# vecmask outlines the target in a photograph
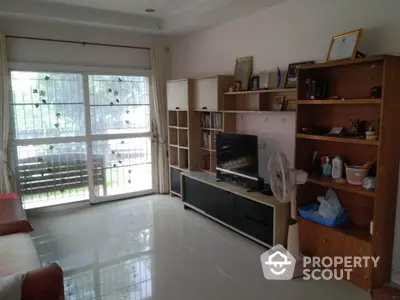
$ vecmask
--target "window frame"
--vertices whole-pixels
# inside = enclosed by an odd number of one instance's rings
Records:
[[[15,139],[15,132],[14,111],[10,107],[11,127],[9,139],[10,143],[9,152],[12,163],[12,167],[15,171],[18,164],[17,146],[40,145],[44,143],[61,143],[82,142],[86,143],[87,152],[89,183],[89,199],[84,199],[94,203],[105,202],[130,197],[135,197],[155,193],[157,188],[158,180],[157,149],[156,145],[157,141],[157,134],[155,128],[151,70],[124,68],[68,65],[37,63],[9,62],[9,77],[11,86],[11,71],[18,71],[35,72],[68,73],[81,74],[84,98],[84,111],[85,135],[73,137],[61,137],[26,139]],[[91,127],[89,89],[89,75],[130,76],[148,77],[149,95],[150,125],[150,132],[138,133],[104,134],[92,134]],[[138,192],[106,196],[95,196],[94,191],[93,172],[92,168],[93,160],[92,142],[110,139],[119,139],[138,138],[140,137],[147,137],[151,139],[152,179],[152,189]],[[15,179],[17,182],[17,172],[15,172]]]

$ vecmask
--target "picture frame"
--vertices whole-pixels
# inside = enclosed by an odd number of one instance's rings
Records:
[[[273,103],[272,107],[272,111],[282,111],[282,110],[284,106],[285,100],[285,96],[276,96]]]
[[[334,36],[331,41],[326,61],[331,61],[347,59],[356,58],[359,46],[363,31],[363,28],[358,29],[347,32]]]
[[[251,79],[251,90],[256,91],[260,89],[260,76],[253,76]]]
[[[235,71],[235,85],[236,87],[236,82],[240,81],[241,85],[240,87],[240,91],[245,91],[249,89],[249,85],[253,68],[253,56],[248,56],[250,57],[245,57],[239,58],[236,60]]]
[[[237,92],[241,90],[241,81],[235,81],[235,84],[234,91]]]
[[[287,89],[290,88],[296,88],[297,86],[298,71],[297,67],[301,65],[308,64],[313,64],[316,62],[314,61],[304,61],[302,62],[298,62],[289,64],[286,76],[285,85],[284,87]]]

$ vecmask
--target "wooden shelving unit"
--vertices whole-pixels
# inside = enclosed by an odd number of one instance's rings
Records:
[[[180,196],[181,192],[180,181],[181,173],[188,171],[195,166],[195,159],[191,154],[192,144],[191,131],[194,127],[192,115],[193,80],[189,79],[185,79],[181,80],[167,81],[168,122],[168,148],[170,167],[170,181],[171,187],[170,189],[171,195]]]
[[[297,132],[296,137],[300,139],[308,139],[313,140],[326,141],[340,143],[358,144],[365,145],[373,145],[378,146],[380,141],[374,140],[361,139],[355,138],[336,137],[328,136],[314,135],[298,133]]]
[[[398,87],[400,58],[391,56],[367,57],[369,58],[329,62],[322,64],[308,65],[299,67],[298,80],[297,99],[306,99],[306,82],[309,78],[323,80],[329,84],[329,96],[337,96],[350,100],[297,100],[297,131],[299,132],[304,128],[317,128],[350,127],[350,119],[364,120],[372,123],[376,129],[379,123],[379,140],[369,140],[296,133],[295,168],[305,170],[311,173],[310,163],[314,149],[321,155],[332,157],[339,155],[350,164],[362,165],[368,161],[377,160],[376,171],[377,189],[373,191],[345,183],[339,183],[331,179],[323,178],[318,174],[310,175],[307,183],[298,186],[296,204],[298,208],[310,203],[317,203],[317,197],[325,194],[328,188],[335,190],[342,205],[348,215],[348,223],[338,228],[331,228],[299,218],[300,248],[303,254],[318,256],[379,256],[380,260],[376,269],[370,265],[351,272],[351,282],[365,289],[372,289],[390,280],[398,182],[398,173],[400,141],[398,134],[400,127],[398,120],[400,113],[400,91]],[[369,99],[371,87],[382,86],[382,99]],[[370,236],[370,224],[373,220],[373,232]]]
[[[276,113],[283,113],[280,111],[274,111],[273,106],[277,97],[284,97],[285,101],[289,100],[296,101],[296,89],[271,89],[269,90],[248,91],[236,92],[229,92],[224,94],[223,107],[222,109],[224,113],[263,113],[267,112]]]

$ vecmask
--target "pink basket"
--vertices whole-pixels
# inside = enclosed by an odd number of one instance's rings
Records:
[[[364,178],[366,177],[368,173],[368,169],[362,168],[360,166],[357,166],[353,167],[346,167],[346,175],[347,181],[349,184],[356,185],[362,185],[363,183]]]

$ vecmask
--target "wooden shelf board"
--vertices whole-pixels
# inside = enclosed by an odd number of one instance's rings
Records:
[[[327,141],[332,142],[347,143],[352,144],[369,145],[378,146],[380,141],[374,140],[359,139],[353,138],[334,137],[328,136],[314,135],[298,133],[296,135],[297,138],[314,140]]]
[[[186,130],[189,128],[187,127],[172,126],[169,126],[169,128],[176,129]]]
[[[170,165],[170,167],[184,172],[188,172],[190,170],[187,168],[182,168],[176,165]]]
[[[206,151],[215,152],[216,152],[216,150],[208,148],[202,147],[199,148]]]
[[[235,110],[225,110],[224,113],[246,113],[253,114],[251,113],[266,114],[277,114],[290,113],[292,114],[297,112],[295,111],[251,111],[241,110],[243,111]]]
[[[289,89],[270,89],[264,90],[248,91],[230,92],[225,93],[225,95],[238,95],[255,94],[271,93],[288,92],[296,92],[296,88],[291,88]]]
[[[170,193],[179,197],[181,197],[181,194],[178,193],[173,191],[170,191]]]
[[[341,105],[370,104],[380,104],[382,103],[382,99],[378,99],[367,98],[363,99],[358,99],[338,100],[298,100],[295,102],[299,105]]]
[[[370,197],[376,197],[376,195],[375,191],[368,190],[361,187],[362,186],[351,185],[346,182],[347,183],[339,183],[332,179],[327,178],[323,178],[311,177],[311,175],[308,179],[308,183],[316,184],[321,186],[338,190],[357,194]]]
[[[218,110],[202,109],[193,109],[193,111],[198,112],[206,112],[204,113],[211,112],[209,113],[214,112],[216,113],[221,112],[223,111]]]
[[[327,227],[329,228],[333,230],[337,231],[343,234],[352,236],[358,239],[371,243],[371,237],[370,233],[368,229],[361,228],[349,225],[343,225],[345,226],[336,227]],[[303,218],[304,217],[298,216],[298,218],[307,221],[305,222],[310,222],[316,225],[317,226],[322,226],[326,227],[328,226],[323,225]]]
[[[214,128],[200,127],[201,130],[216,131],[223,131],[223,129]]]
[[[179,146],[175,144],[169,144],[170,147],[179,148]]]
[[[187,146],[178,146],[180,150],[181,149],[189,150],[189,147]]]
[[[363,58],[346,59],[333,61],[329,61],[324,63],[314,64],[307,64],[299,66],[298,69],[314,69],[341,66],[370,62],[379,61],[383,60],[386,58],[390,57],[390,55],[378,55],[376,56],[371,56]]]

